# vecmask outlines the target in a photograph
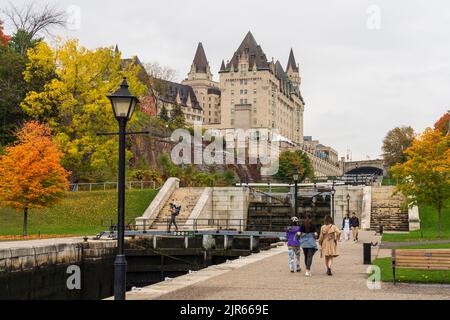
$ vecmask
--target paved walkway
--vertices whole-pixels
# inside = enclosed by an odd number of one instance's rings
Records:
[[[127,294],[127,299],[171,299],[206,300],[210,299],[225,300],[236,299],[257,300],[324,299],[434,299],[450,299],[450,286],[441,285],[417,285],[399,284],[394,286],[388,283],[382,283],[380,290],[368,290],[366,283],[366,266],[362,264],[362,242],[379,241],[379,237],[375,237],[372,232],[361,232],[360,243],[346,242],[339,242],[340,257],[335,260],[333,268],[334,275],[330,277],[325,274],[324,261],[317,252],[313,264],[311,278],[304,277],[304,273],[290,273],[288,269],[287,250],[284,246],[227,263],[140,289]]]
[[[69,237],[67,238],[56,238],[44,239],[26,240],[4,241],[0,241],[0,249],[21,248],[26,248],[43,246],[59,244],[66,244],[83,242],[83,237]]]

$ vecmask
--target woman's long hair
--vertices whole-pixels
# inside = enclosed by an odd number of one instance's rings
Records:
[[[334,223],[333,220],[333,219],[330,215],[326,215],[324,221],[324,225],[329,225]]]
[[[310,233],[313,229],[314,226],[313,225],[311,215],[308,214],[305,219],[304,222],[305,229],[305,233]]]

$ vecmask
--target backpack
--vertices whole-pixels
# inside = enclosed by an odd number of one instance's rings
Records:
[[[181,210],[181,206],[177,207],[176,208],[175,215],[178,216],[179,215]]]

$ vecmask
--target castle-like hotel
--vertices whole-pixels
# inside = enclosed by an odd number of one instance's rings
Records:
[[[164,108],[169,111],[177,104],[181,106],[188,124],[201,124],[207,128],[228,129],[277,129],[279,134],[283,137],[284,145],[291,149],[300,149],[307,152],[314,167],[316,176],[340,176],[343,170],[336,151],[330,147],[323,146],[317,141],[303,135],[303,117],[305,105],[300,89],[301,79],[298,65],[291,48],[286,69],[282,65],[279,61],[268,60],[262,48],[256,41],[249,31],[229,62],[222,61],[219,73],[219,82],[214,81],[212,72],[202,44],[199,42],[188,77],[180,83],[164,81],[165,88],[158,96],[158,100],[156,104],[158,113]]]

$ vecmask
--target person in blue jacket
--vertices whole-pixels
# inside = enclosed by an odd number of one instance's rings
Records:
[[[300,243],[299,239],[300,231],[299,222],[298,218],[294,216],[290,219],[292,220],[291,225],[286,228],[286,236],[288,249],[289,261],[289,265],[291,273],[294,273],[294,257],[296,261],[296,271],[299,272],[301,271],[300,260]]]
[[[317,232],[316,227],[313,223],[310,215],[307,215],[305,221],[300,227],[300,245],[303,250],[306,268],[305,276],[310,277],[311,275],[311,268],[313,257],[317,250],[317,241],[316,243],[317,236]]]

